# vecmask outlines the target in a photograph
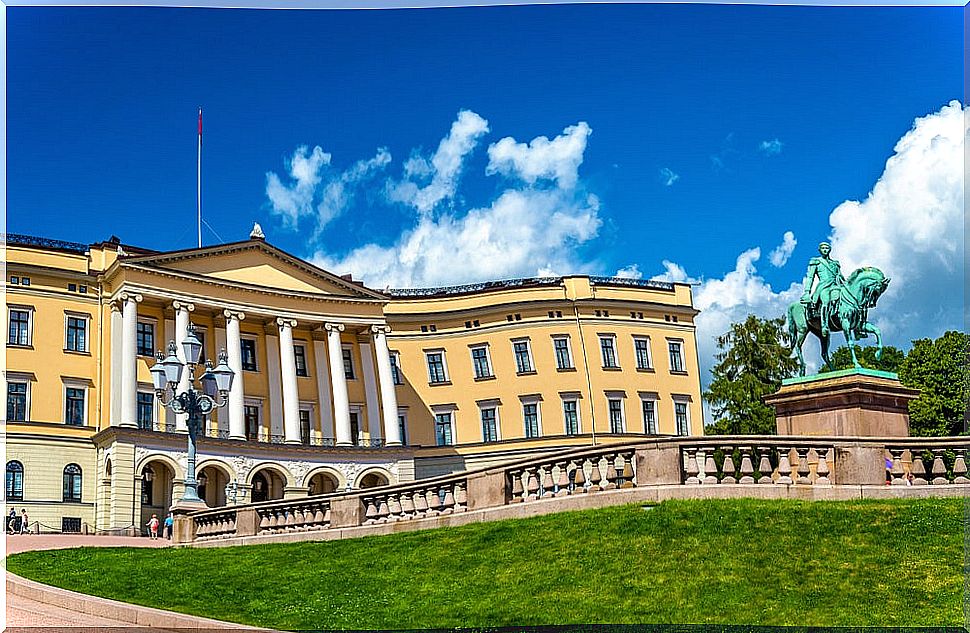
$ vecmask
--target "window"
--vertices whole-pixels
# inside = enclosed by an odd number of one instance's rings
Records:
[[[69,425],[79,426],[83,426],[85,422],[85,388],[69,387],[65,388],[65,400],[66,404],[65,411],[65,423]]]
[[[399,412],[398,417],[399,430],[400,434],[401,442],[404,446],[408,445],[407,426],[407,420],[406,413]]]
[[[393,384],[400,385],[403,383],[399,362],[399,355],[396,353],[390,353],[390,360]]]
[[[310,410],[304,409],[300,409],[299,414],[301,441],[303,445],[310,445],[311,425],[311,414]]]
[[[248,405],[244,405],[244,417],[247,439],[252,440],[257,440],[259,435],[259,429],[260,425],[259,416],[259,409],[258,405]]]
[[[154,427],[154,395],[150,392],[137,392],[137,416],[138,428],[151,431]]]
[[[30,320],[31,311],[24,309],[10,309],[9,314],[9,323],[8,344],[16,346],[27,346],[31,344]]]
[[[352,411],[349,413],[351,430],[351,441],[355,446],[360,444],[361,437],[359,419],[359,411]]]
[[[436,445],[443,446],[452,445],[454,442],[452,424],[452,412],[435,413],[435,423]]]
[[[480,379],[493,377],[488,351],[488,347],[485,345],[471,348],[471,353],[475,378]]]
[[[63,503],[72,502],[79,503],[82,499],[82,469],[76,464],[69,464],[64,468],[63,475]]]
[[[538,402],[525,402],[523,405],[523,417],[525,433],[525,438],[530,438],[539,437],[540,433],[539,420],[539,409]]]
[[[87,317],[67,316],[67,334],[66,349],[70,351],[83,352],[87,351]]]
[[[656,401],[652,399],[642,399],[642,411],[644,427],[644,433],[650,435],[657,435]]]
[[[429,384],[439,384],[448,382],[444,361],[444,351],[437,351],[435,352],[426,352],[426,357],[428,368]]]
[[[22,464],[18,461],[9,461],[6,466],[6,499],[9,501],[23,501],[23,485],[24,469]]]
[[[600,335],[600,343],[602,359],[602,367],[611,369],[619,367],[616,356],[615,343],[615,337],[612,335]]]
[[[513,347],[517,373],[521,374],[526,373],[530,373],[534,371],[531,355],[529,340],[513,341]]]
[[[670,340],[668,344],[670,367],[670,372],[683,372],[684,370],[682,354],[682,342]]]
[[[7,387],[7,422],[20,422],[27,421],[28,417],[28,385],[27,381],[16,381],[8,380]]]
[[[68,283],[67,287],[69,292],[76,292],[77,290],[77,284],[73,283]]]
[[[19,276],[11,276],[10,279],[10,284],[13,285],[19,285],[20,281],[20,280]]]
[[[688,409],[687,402],[675,402],[674,406],[676,429],[677,435],[689,435],[689,428]]]
[[[296,375],[302,377],[308,377],[308,373],[306,355],[306,349],[304,345],[300,344],[294,344],[294,354],[296,371]]]
[[[575,435],[579,433],[578,400],[563,400],[564,431],[566,435]]]
[[[257,366],[256,343],[255,339],[249,339],[243,338],[241,341],[241,353],[242,369],[246,371],[258,371]]]
[[[618,398],[610,398],[608,401],[610,428],[610,433],[624,433],[625,431],[623,404],[623,400]]]
[[[643,337],[633,337],[636,360],[636,365],[638,370],[648,370],[652,368],[650,349],[650,342],[649,338]]]
[[[567,336],[553,337],[554,351],[558,370],[566,370],[574,368],[571,353],[569,337]]]
[[[138,322],[136,328],[136,338],[137,354],[141,356],[153,356],[155,352],[155,324],[147,322]]]
[[[349,347],[344,347],[342,350],[342,356],[344,369],[345,379],[350,380],[355,379],[352,353],[352,349]]]
[[[22,277],[21,280],[21,284],[24,286],[30,286],[31,282],[30,278],[28,277]]]
[[[498,441],[497,411],[496,407],[482,407],[480,410],[482,426],[483,442],[494,442]]]

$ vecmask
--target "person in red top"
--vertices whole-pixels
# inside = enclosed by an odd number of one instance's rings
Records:
[[[149,529],[150,536],[153,540],[157,540],[158,534],[159,521],[156,514],[153,514],[147,525]]]

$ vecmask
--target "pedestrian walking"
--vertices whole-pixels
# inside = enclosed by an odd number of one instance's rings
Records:
[[[892,473],[893,461],[890,457],[886,456],[885,458],[886,480],[886,484],[890,485],[892,481]]]
[[[12,535],[16,533],[15,529],[16,521],[17,517],[16,512],[14,507],[11,507],[10,512],[7,518],[7,533]]]
[[[169,513],[164,521],[164,537],[169,540],[171,540],[174,521],[172,513]]]
[[[21,514],[20,534],[28,534],[28,515],[25,508],[23,508]]]
[[[149,534],[152,540],[158,540],[158,533],[159,521],[157,517],[157,514],[153,514],[147,525],[149,529]]]

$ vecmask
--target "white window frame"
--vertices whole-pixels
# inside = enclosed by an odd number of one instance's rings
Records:
[[[653,402],[654,424],[654,434],[659,434],[660,424],[660,399],[659,394],[652,392],[639,392],[640,404],[640,415],[643,426],[643,432],[648,435],[651,434],[647,427],[644,412],[644,403],[649,402]]]
[[[564,435],[573,435],[568,431],[567,422],[565,416],[565,404],[571,401],[575,406],[577,427],[576,430],[576,435],[582,434],[582,420],[580,402],[582,396],[580,392],[560,393],[560,396]]]
[[[473,373],[473,378],[476,380],[481,380],[495,378],[494,368],[492,362],[488,343],[480,343],[469,345],[469,352],[471,360]],[[485,353],[485,359],[487,374],[480,376],[478,375],[474,356],[474,352],[480,349],[484,349]]]
[[[575,369],[575,364],[571,346],[570,336],[567,334],[563,334],[559,335],[551,335],[553,354],[556,363],[557,371],[569,371]],[[568,365],[569,366],[563,367],[559,365],[559,360],[556,348],[556,340],[564,340],[566,344],[565,347],[567,357]]]
[[[627,433],[627,421],[625,409],[626,393],[621,391],[606,391],[605,394],[607,402],[607,419],[610,426],[610,433],[616,433],[613,429],[613,422],[610,409],[610,403],[615,400],[620,402],[620,414],[621,428],[620,433]]]
[[[90,406],[90,381],[86,380],[66,378],[62,378],[62,404],[61,409],[62,423],[66,426],[76,426],[83,427],[88,426],[88,421]],[[67,391],[69,388],[74,389],[81,389],[83,394],[83,409],[81,423],[80,425],[70,424],[67,419]]]
[[[354,357],[353,344],[345,343],[341,345],[341,371],[343,371],[346,380],[358,380],[358,373],[356,365],[355,367]],[[344,353],[349,351],[350,370],[351,377],[346,377],[346,371],[344,365]]]
[[[433,429],[435,441],[435,446],[454,446],[458,444],[457,433],[456,415],[457,407],[455,404],[446,404],[444,405],[433,405],[430,407],[433,417]],[[437,416],[440,414],[449,414],[451,438],[451,444],[439,444],[437,431],[438,423]]]
[[[488,400],[483,400],[476,403],[478,407],[479,413],[478,417],[482,440],[483,443],[490,442],[498,442],[502,441],[500,408],[501,402],[499,399],[492,399]],[[482,409],[494,409],[495,413],[495,440],[487,440],[485,437],[483,420],[482,419]]]
[[[536,439],[544,437],[543,428],[542,413],[541,406],[542,396],[538,394],[527,395],[519,396],[521,414],[521,418],[523,425],[523,437],[526,439]],[[531,437],[526,433],[525,406],[533,403],[536,407],[536,412],[537,434]]]
[[[652,354],[652,350],[651,337],[646,335],[632,335],[633,344],[634,358],[635,359],[636,369],[640,371],[654,371],[654,362]],[[639,355],[637,349],[637,341],[644,341],[646,345],[647,362],[647,366],[645,367],[640,366],[639,360]]]
[[[529,337],[517,337],[510,340],[513,353],[513,361],[517,375],[529,375],[537,372],[535,363],[531,347],[531,341]],[[520,343],[525,343],[527,356],[529,364],[529,369],[522,371],[519,370],[515,346]]]
[[[18,348],[31,347],[33,343],[34,307],[23,305],[8,305],[7,320],[7,330],[6,335],[8,347]],[[23,344],[17,343],[10,343],[9,338],[12,311],[27,312],[27,342]],[[65,318],[65,344],[66,342],[66,320]]]
[[[686,373],[686,367],[684,350],[685,344],[683,339],[677,338],[667,338],[667,354],[669,369],[671,373],[681,374]],[[670,363],[670,346],[673,342],[679,345],[679,360],[681,368],[677,371]]]
[[[19,384],[21,383],[25,384],[25,411],[24,422],[31,421],[30,413],[31,405],[32,383],[35,379],[33,375],[17,372],[5,372],[5,384],[15,383]],[[4,417],[6,422],[18,423],[21,421],[14,421],[6,420],[6,413],[7,399],[10,395],[5,388]],[[65,403],[65,414],[66,412],[66,401]]]
[[[427,349],[423,350],[425,357],[425,363],[426,373],[429,385],[440,385],[450,383],[450,374],[448,369],[447,356],[444,348],[435,348],[433,349]],[[429,361],[429,354],[440,354],[444,376],[442,381],[432,381],[431,368]]]
[[[682,395],[674,394],[671,396],[672,400],[672,409],[674,425],[674,431],[675,435],[683,437],[691,435],[691,422],[692,424],[690,405],[693,399],[688,395]],[[680,430],[677,425],[677,405],[682,403],[685,407],[686,419],[686,434],[682,436],[679,432]]]
[[[257,373],[260,371],[258,355],[258,336],[250,334],[240,334],[240,365],[243,371],[247,371]],[[255,369],[247,369],[244,362],[245,358],[244,354],[242,352],[242,341],[253,341],[253,360]]]
[[[301,339],[296,339],[293,344],[294,348],[294,366],[297,378],[306,378],[311,377],[308,350],[308,345],[306,341]],[[305,374],[300,374],[296,360],[298,355],[295,349],[299,347],[303,350],[302,357],[303,357]]]
[[[65,311],[63,323],[64,329],[63,347],[64,351],[71,353],[90,353],[91,325],[92,318],[90,314],[79,312]],[[85,324],[84,328],[84,349],[78,350],[73,350],[68,347],[69,340],[68,331],[69,318],[80,319],[84,320]]]
[[[601,366],[603,369],[614,370],[621,368],[619,360],[616,334],[612,333],[600,333],[597,334],[601,359]],[[611,341],[615,365],[607,365],[603,347],[603,343],[604,339]]]

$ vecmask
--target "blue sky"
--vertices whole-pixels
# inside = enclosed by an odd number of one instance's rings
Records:
[[[712,315],[709,336],[745,311],[776,313],[820,240],[831,237],[852,262],[898,268],[911,286],[933,274],[933,306],[896,293],[896,322],[886,316],[887,336],[896,345],[963,325],[962,224],[953,225],[952,178],[917,173],[936,200],[907,200],[904,192],[850,214],[845,201],[864,201],[886,174],[897,143],[925,116],[960,142],[966,133],[946,104],[963,96],[961,8],[855,8],[688,5],[570,5],[374,11],[306,11],[116,8],[7,8],[7,231],[94,242],[115,234],[130,243],[161,250],[195,246],[196,107],[204,106],[203,199],[206,243],[244,239],[258,220],[272,244],[341,272],[352,272],[372,285],[431,285],[545,273],[590,272],[688,279],[699,283],[694,295]],[[899,221],[916,203],[928,217],[949,218],[910,252],[885,245],[870,256],[853,245],[868,227],[888,226],[880,240],[897,243]],[[955,231],[961,235],[927,271],[910,265]],[[299,147],[306,146],[306,180],[292,177]],[[912,155],[904,162],[917,172],[934,161]],[[931,139],[915,139],[928,152],[937,151]],[[791,236],[772,266],[768,257]]]

